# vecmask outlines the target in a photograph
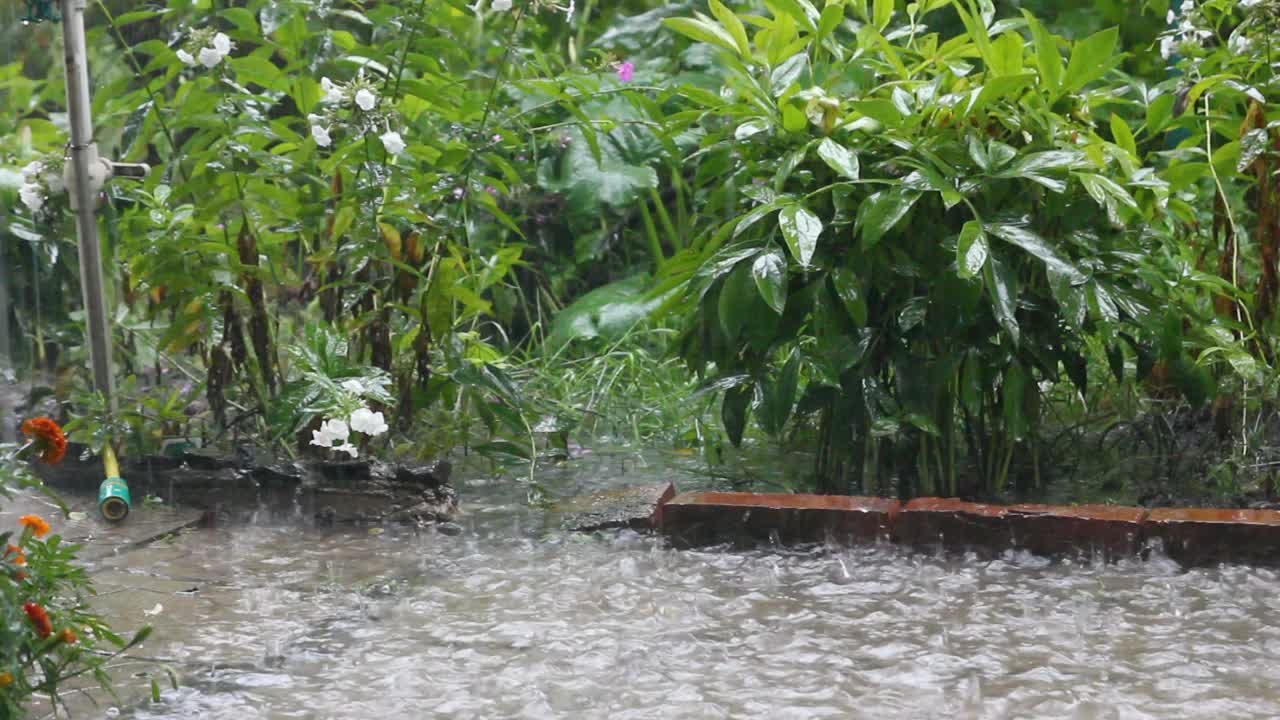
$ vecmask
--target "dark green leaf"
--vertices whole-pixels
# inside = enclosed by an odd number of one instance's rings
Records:
[[[1037,234],[1025,225],[1008,223],[993,223],[986,226],[987,231],[1003,240],[1020,248],[1043,261],[1050,270],[1070,278],[1071,282],[1078,284],[1084,282],[1084,276],[1074,265],[1060,256]]]
[[[865,200],[859,208],[856,225],[860,228],[863,247],[868,248],[874,247],[893,226],[905,217],[920,196],[918,192],[906,191],[899,189],[891,189],[877,192]]]
[[[779,225],[793,257],[803,266],[808,266],[816,248],[818,238],[823,228],[821,221],[815,214],[802,205],[794,204],[784,207],[779,216]]]
[[[860,174],[860,168],[857,155],[852,151],[829,138],[824,138],[817,147],[817,153],[824,162],[839,174],[848,179],[857,180]]]
[[[737,386],[726,391],[722,402],[721,417],[727,434],[732,444],[737,448],[741,445],[749,410],[750,402],[754,393],[754,387],[750,383]]]
[[[986,263],[989,251],[987,239],[980,223],[976,221],[967,221],[963,227],[958,240],[956,254],[958,271],[961,277],[968,278],[974,277],[981,272]]]
[[[993,312],[998,322],[1015,345],[1020,342],[1020,330],[1016,316],[1017,295],[1018,289],[1016,276],[1009,267],[994,255],[990,255],[984,274]]]
[[[842,267],[836,267],[831,274],[832,286],[852,321],[859,327],[864,327],[868,320],[868,308],[857,277],[852,270]]]
[[[783,253],[774,250],[770,250],[757,257],[752,266],[752,274],[759,293],[766,303],[778,314],[782,314],[785,308],[787,297],[786,275],[787,269],[786,259]]]

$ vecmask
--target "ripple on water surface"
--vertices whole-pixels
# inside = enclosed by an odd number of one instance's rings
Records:
[[[1280,576],[1268,569],[1229,567],[1184,572],[1165,560],[1092,566],[1012,554],[993,561],[934,557],[890,547],[799,551],[675,551],[630,532],[591,538],[538,531],[536,515],[514,503],[471,506],[464,535],[332,534],[276,526],[202,532],[105,562],[99,574],[103,609],[126,626],[152,620],[158,627],[144,654],[174,659],[184,684],[158,704],[123,711],[131,718],[721,718],[991,717],[1150,718],[1280,716]],[[151,588],[163,612],[144,618],[153,599],[136,587]]]

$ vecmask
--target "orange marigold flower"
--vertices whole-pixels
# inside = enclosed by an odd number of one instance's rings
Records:
[[[22,516],[18,519],[21,524],[32,528],[33,534],[37,537],[42,537],[50,532],[51,528],[48,522],[38,515],[31,514]]]
[[[0,689],[5,688],[12,684],[14,680],[14,676],[8,672],[2,672],[0,675]]]
[[[68,644],[75,644],[78,640],[78,638],[74,631],[70,628],[66,628],[60,633],[60,637],[63,643]]]
[[[27,561],[24,553],[21,547],[11,544],[9,544],[4,555],[4,559],[8,559],[11,554],[14,556],[12,562],[17,565],[26,565]]]
[[[61,427],[53,420],[47,417],[40,417],[26,420],[21,427],[23,434],[28,436],[40,453],[40,460],[47,464],[55,464],[61,461],[66,454],[67,446],[67,439]]]
[[[33,602],[26,602],[23,607],[24,611],[35,628],[38,634],[42,639],[47,638],[53,633],[52,623],[45,609],[39,605]]]

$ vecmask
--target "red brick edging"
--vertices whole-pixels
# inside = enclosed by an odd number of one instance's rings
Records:
[[[917,498],[904,504],[886,498],[729,492],[680,493],[660,503],[654,512],[653,525],[679,545],[696,545],[743,539],[779,542],[859,542],[892,541],[911,546],[960,548],[996,551],[1019,547],[1042,555],[1083,553],[1111,558],[1137,555],[1159,546],[1173,558],[1190,563],[1236,560],[1280,563],[1280,510],[1159,509],[1098,505],[1061,506],[1024,504],[1008,506],[973,503],[947,498]]]

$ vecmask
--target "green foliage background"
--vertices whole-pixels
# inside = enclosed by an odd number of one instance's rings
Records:
[[[458,1],[373,3],[241,0],[143,5],[96,2],[89,12],[97,136],[105,155],[154,166],[144,183],[111,182],[102,214],[116,293],[118,364],[132,384],[125,434],[143,451],[169,435],[200,434],[209,442],[263,435],[288,452],[309,452],[309,430],[343,406],[339,383],[356,378],[371,390],[361,400],[389,414],[397,431],[372,452],[431,454],[464,444],[515,462],[567,451],[570,434],[609,429],[635,439],[697,446],[714,463],[725,439],[806,448],[816,457],[811,484],[829,491],[992,496],[1043,488],[1069,446],[1119,431],[1145,438],[1173,417],[1210,417],[1235,469],[1257,461],[1272,424],[1277,87],[1270,46],[1279,14],[1275,1],[1167,3],[922,0],[574,3],[526,0],[506,12]],[[16,367],[50,373],[82,363],[74,247],[63,199],[33,215],[18,203],[19,168],[64,146],[56,28],[0,27],[0,95],[11,112],[1,118],[0,238]],[[178,58],[197,33],[219,31],[235,44],[228,58],[210,69]],[[91,437],[104,437],[105,418],[66,381],[56,388]],[[324,77],[343,85],[344,101],[325,103]],[[394,154],[379,137],[396,131],[408,146]],[[359,88],[377,97],[369,110],[352,104]],[[315,124],[330,128],[333,144],[317,144]],[[1242,472],[1214,492],[1241,492]]]

